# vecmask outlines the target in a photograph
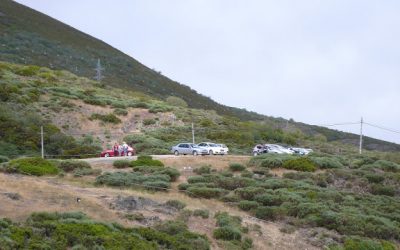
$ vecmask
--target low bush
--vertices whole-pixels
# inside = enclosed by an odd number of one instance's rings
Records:
[[[101,175],[96,178],[96,184],[102,185],[106,185],[120,187],[140,187],[152,190],[164,190],[170,187],[169,183],[171,179],[168,175],[162,174],[158,174],[144,175],[141,173],[132,172],[134,173],[120,172],[116,172],[112,173],[106,173]]]
[[[254,213],[257,218],[265,220],[274,220],[278,218],[279,212],[278,214],[278,209],[277,207],[263,206],[259,206],[259,207],[255,209]]]
[[[199,168],[194,169],[193,172],[200,175],[203,174],[210,174],[211,172],[211,166],[209,165],[204,165]]]
[[[115,223],[100,222],[91,220],[82,213],[71,212],[62,214],[58,213],[34,213],[25,223],[12,223],[10,220],[0,219],[0,235],[1,249],[129,249],[136,250],[147,249],[151,250],[160,249],[192,249],[205,250],[210,248],[209,243],[206,237],[189,231],[184,223],[177,221],[167,221],[154,228],[145,227],[135,228],[126,228]]]
[[[396,163],[390,161],[382,160],[378,160],[371,165],[376,168],[381,169],[388,172],[400,172],[400,165]]]
[[[191,187],[187,188],[187,191],[190,196],[198,198],[208,198],[206,199],[215,198],[219,198],[228,192],[225,191],[225,190],[218,188],[199,187],[198,187]]]
[[[241,165],[243,164],[236,163],[232,163],[229,165],[229,169],[233,171],[241,171],[245,170],[245,166]]]
[[[203,218],[204,219],[210,218],[209,217],[209,210],[203,209],[197,209],[193,211],[193,216],[198,216]]]
[[[101,174],[101,169],[82,168],[78,168],[73,171],[74,177],[81,177],[87,175],[97,175]]]
[[[58,166],[59,168],[66,172],[70,172],[75,170],[76,169],[81,169],[86,168],[90,169],[91,167],[91,166],[88,162],[84,161],[76,160],[64,160],[60,162]]]
[[[40,176],[45,175],[55,175],[59,173],[59,169],[51,162],[47,160],[38,157],[36,158],[23,158],[12,160],[8,163],[5,170],[8,172],[12,172],[30,175]]]
[[[379,184],[375,184],[371,186],[371,193],[375,195],[379,195],[394,196],[395,194],[395,188],[391,186],[386,186]]]
[[[386,178],[382,175],[376,174],[369,174],[365,175],[365,178],[371,183],[380,183],[384,181],[385,179]]]
[[[222,227],[220,227],[215,229],[213,232],[213,237],[216,239],[226,240],[229,241],[236,240],[240,241],[241,239],[241,234],[240,230],[237,229],[232,227],[226,226]]]
[[[117,107],[114,111],[114,114],[117,115],[125,116],[128,115],[128,111],[124,109],[118,108]]]
[[[344,245],[344,250],[361,250],[359,249],[366,250],[396,250],[396,247],[391,243],[387,241],[376,241],[368,239],[355,238],[353,237],[354,238],[349,238],[345,240]]]
[[[338,160],[336,158],[330,157],[310,157],[311,161],[320,168],[322,169],[341,168],[343,167],[342,163]]]
[[[148,126],[156,124],[157,121],[153,119],[149,118],[143,120],[143,124],[144,126]]]
[[[114,167],[119,169],[123,168],[127,168],[131,166],[131,161],[127,160],[115,160],[113,163],[113,165]]]
[[[240,201],[238,205],[239,208],[245,211],[247,211],[257,208],[259,204],[257,203],[259,202],[253,201],[243,200],[245,201]]]
[[[178,210],[182,210],[185,206],[186,208],[186,204],[185,203],[178,200],[168,200],[165,204],[168,206],[176,208]]]
[[[289,169],[298,170],[296,171],[312,172],[316,170],[316,165],[308,158],[303,157],[301,158],[300,158],[289,160],[285,162],[284,161],[283,167]]]
[[[109,114],[104,115],[102,114],[94,113],[88,118],[91,120],[101,120],[103,122],[117,124],[122,122],[118,117],[111,113]]]
[[[137,160],[131,162],[131,166],[133,167],[140,166],[164,166],[164,165],[161,161],[157,160],[153,160],[151,156],[138,156]]]
[[[137,166],[132,168],[134,172],[139,172],[145,174],[164,174],[169,176],[171,181],[176,181],[180,175],[180,172],[174,168],[157,166]]]
[[[188,227],[187,226],[183,221],[177,220],[169,220],[171,221],[167,221],[160,223],[162,224],[157,225],[157,229],[162,232],[166,233],[170,235],[176,235],[182,232],[187,231]]]
[[[9,160],[10,159],[6,156],[0,155],[0,163],[8,162]]]

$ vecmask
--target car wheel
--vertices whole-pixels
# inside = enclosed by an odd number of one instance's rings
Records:
[[[173,153],[177,156],[179,155],[179,152],[177,150]]]
[[[193,151],[193,156],[197,156],[198,154],[198,152],[197,151]]]
[[[132,156],[132,152],[128,152],[127,154],[128,156]]]
[[[213,155],[213,151],[211,149],[209,152],[209,155]]]
[[[103,156],[105,157],[109,157],[110,156],[109,153],[107,153]]]

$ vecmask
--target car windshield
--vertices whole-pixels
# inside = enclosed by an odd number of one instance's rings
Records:
[[[209,146],[212,147],[218,147],[216,144],[210,143]]]
[[[195,144],[190,144],[192,148],[199,148],[199,146]]]

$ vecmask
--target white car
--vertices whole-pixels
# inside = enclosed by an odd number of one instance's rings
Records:
[[[266,144],[264,145],[274,151],[276,151],[276,153],[285,154],[293,154],[293,151],[282,146],[275,144]]]
[[[221,147],[214,143],[210,142],[202,142],[198,144],[199,147],[207,149],[209,153],[209,155],[224,155],[225,153],[225,149]]]
[[[224,154],[228,154],[229,150],[229,148],[224,144],[215,144],[217,145],[224,149]]]

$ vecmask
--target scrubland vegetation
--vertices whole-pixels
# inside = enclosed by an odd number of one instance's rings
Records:
[[[180,227],[178,232],[167,231],[168,225],[162,224],[159,230],[155,228],[127,228],[115,223],[108,223],[93,221],[84,214],[77,212],[72,212],[68,213],[34,213],[23,223],[14,223],[7,219],[0,219],[0,243],[1,249],[92,249],[182,249],[209,249],[209,245],[207,237],[188,231],[186,226]]]

